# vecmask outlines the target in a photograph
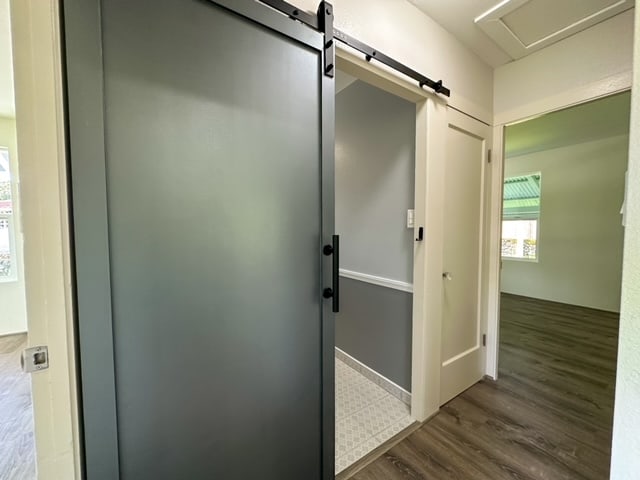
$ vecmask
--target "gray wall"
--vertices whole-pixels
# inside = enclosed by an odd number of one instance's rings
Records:
[[[341,278],[341,310],[336,319],[336,346],[342,350],[406,390],[411,391],[411,374],[412,294],[347,278]]]
[[[336,95],[336,230],[341,236],[341,266],[345,269],[410,283],[413,281],[413,231],[406,228],[406,212],[414,204],[415,146],[415,105],[358,80]]]
[[[415,176],[415,105],[358,80],[336,95],[336,230],[341,236],[341,267],[346,270],[409,283],[413,282],[413,230],[406,227],[406,210],[413,208]],[[341,295],[341,313],[337,316],[336,333],[336,345],[350,355],[407,390],[411,388],[411,360],[412,294],[351,279],[342,278]]]
[[[625,172],[628,158],[628,134],[505,159],[505,177],[541,171],[542,175],[541,184],[541,205],[539,225],[538,262],[503,259],[501,287],[504,292],[616,312],[620,312],[623,241],[624,230],[620,210],[624,197]]]

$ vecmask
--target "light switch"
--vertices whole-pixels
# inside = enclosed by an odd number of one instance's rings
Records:
[[[414,228],[414,223],[415,213],[414,209],[408,209],[407,212],[407,228]]]

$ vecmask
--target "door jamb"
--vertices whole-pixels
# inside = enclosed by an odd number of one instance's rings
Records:
[[[67,187],[67,176],[62,65],[62,38],[59,0],[44,2],[37,0],[11,0],[11,26],[13,47],[17,135],[21,176],[22,221],[25,234],[25,275],[29,338],[29,345],[48,345],[51,361],[49,369],[31,375],[38,477],[43,480],[64,478],[79,479],[81,474],[79,440],[78,402],[76,391],[75,341]]]
[[[502,200],[505,154],[504,148],[505,130],[507,126],[526,121],[542,115],[554,112],[627,91],[631,89],[631,76],[626,74],[617,75],[617,82],[595,82],[574,91],[571,95],[562,97],[554,96],[529,104],[522,108],[494,116],[496,122],[493,127],[493,159],[491,173],[490,196],[488,208],[489,236],[488,240],[489,244],[487,303],[487,340],[486,375],[494,380],[498,380],[500,320],[500,308],[501,256]]]
[[[421,226],[425,228],[425,241],[414,243],[413,303],[412,326],[412,350],[411,415],[414,420],[422,422],[439,412],[440,403],[441,337],[442,302],[442,277],[443,217],[441,205],[444,198],[444,186],[440,180],[444,175],[446,139],[446,117],[447,103],[446,99],[422,89],[396,72],[381,64],[371,64],[347,47],[339,44],[336,50],[336,66],[343,71],[396,96],[400,97],[416,105],[415,210],[415,231]]]

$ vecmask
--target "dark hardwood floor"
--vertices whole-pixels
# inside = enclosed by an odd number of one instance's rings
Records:
[[[503,294],[502,305],[499,381],[484,380],[446,404],[434,418],[352,478],[358,480],[428,479],[433,480],[459,479],[464,480],[540,479],[551,480],[604,480],[609,478],[610,451],[619,314]]]

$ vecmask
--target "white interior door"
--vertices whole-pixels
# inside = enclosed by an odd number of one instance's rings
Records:
[[[448,114],[445,186],[444,224],[442,360],[440,404],[443,404],[480,380],[484,374],[485,350],[482,345],[483,321],[481,306],[482,254],[484,233],[485,175],[491,130],[488,126],[449,108]]]

